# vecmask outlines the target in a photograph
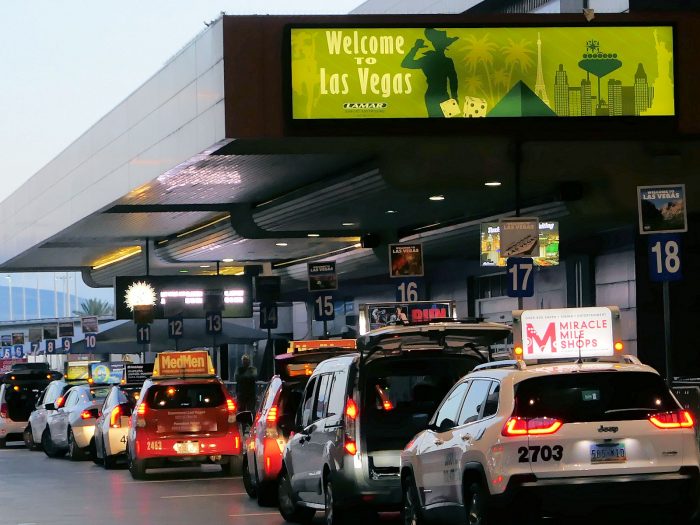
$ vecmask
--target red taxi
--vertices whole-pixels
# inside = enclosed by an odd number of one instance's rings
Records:
[[[138,402],[131,416],[127,442],[127,458],[130,472],[134,479],[143,479],[146,474],[146,469],[209,463],[220,464],[224,471],[232,475],[240,473],[241,458],[241,438],[236,420],[236,405],[222,382],[216,375],[208,351],[187,351],[183,352],[164,352],[157,355],[152,377],[144,383]]]
[[[275,505],[277,496],[277,481],[282,465],[283,452],[291,432],[305,385],[318,364],[326,359],[346,353],[356,352],[355,339],[336,340],[292,341],[287,353],[276,357],[276,369],[278,373],[271,380],[263,396],[258,410],[254,418],[250,412],[240,412],[237,417],[242,424],[251,426],[250,434],[246,441],[244,461],[242,466],[244,486],[249,496],[257,499],[261,506]]]

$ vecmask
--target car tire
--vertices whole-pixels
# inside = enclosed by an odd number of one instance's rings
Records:
[[[75,439],[73,431],[70,426],[68,429],[68,456],[71,461],[82,461],[86,459],[87,455],[85,451],[79,447]]]
[[[271,481],[264,481],[258,483],[257,491],[258,495],[258,505],[264,507],[278,507],[278,501],[277,486],[275,482]]]
[[[278,488],[279,510],[281,515],[287,522],[294,523],[307,524],[311,522],[315,513],[313,509],[298,506],[294,497],[289,477],[285,469],[278,479]]]
[[[242,455],[233,455],[228,457],[228,461],[224,464],[222,464],[222,473],[226,476],[233,476],[231,477],[241,476],[242,473],[243,457]]]
[[[141,480],[146,479],[146,470],[145,461],[134,458],[130,452],[127,452],[128,468],[130,473],[133,479],[137,480]]]
[[[101,445],[102,465],[104,469],[109,470],[116,468],[116,457],[107,455],[105,446],[103,441]]]
[[[341,509],[338,505],[334,496],[334,491],[332,481],[327,480],[324,487],[325,516],[324,516],[326,525],[343,525],[345,522],[344,515]]]
[[[405,525],[423,525],[425,521],[422,516],[421,512],[420,503],[414,479],[409,475],[404,481],[403,486],[402,509],[402,520]]]
[[[242,472],[242,477],[243,483],[245,490],[249,497],[253,499],[257,498],[257,493],[256,486],[253,482],[247,458],[243,459]]]
[[[65,449],[62,449],[55,446],[52,440],[48,426],[42,434],[42,447],[46,455],[51,458],[58,458],[64,456],[66,452]]]
[[[464,503],[466,514],[466,521],[467,525],[488,525],[490,522],[489,510],[488,491],[481,482],[472,482],[465,487],[464,496]]]
[[[40,447],[34,440],[31,425],[27,425],[23,433],[23,437],[25,444],[26,448],[31,451],[38,451]]]

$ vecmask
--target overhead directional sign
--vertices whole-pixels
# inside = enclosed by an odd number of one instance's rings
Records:
[[[532,258],[509,257],[506,262],[507,270],[507,295],[510,297],[532,297],[534,294],[534,264]]]
[[[184,337],[184,320],[181,315],[168,319],[168,337],[172,339],[178,339]]]
[[[97,345],[97,338],[96,340],[97,335],[94,333],[89,333],[85,334],[85,343],[86,349],[91,350],[92,350],[96,349]]]
[[[223,331],[223,322],[222,315],[220,311],[211,311],[206,313],[205,318],[205,329],[207,334],[212,335],[220,335]]]
[[[276,303],[260,303],[260,329],[276,329],[278,326],[278,309]]]
[[[401,303],[414,302],[424,300],[425,290],[424,280],[421,278],[416,277],[412,278],[404,278],[396,287],[396,301]]]
[[[151,329],[150,325],[137,325],[136,330],[136,339],[138,344],[142,344],[146,345],[151,343]]]
[[[319,294],[315,296],[313,305],[314,313],[314,320],[319,321],[332,321],[335,317],[335,312],[333,300],[333,296],[329,294]]]

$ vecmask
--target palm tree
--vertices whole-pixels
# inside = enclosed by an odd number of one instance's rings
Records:
[[[472,35],[467,36],[466,43],[463,47],[465,54],[464,62],[467,64],[468,69],[473,75],[481,64],[486,74],[486,78],[490,96],[489,104],[493,105],[493,87],[490,75],[489,68],[493,63],[493,54],[497,47],[496,43],[490,41],[487,33],[482,38]]]
[[[526,73],[534,63],[532,56],[535,52],[529,47],[531,43],[524,38],[517,42],[511,39],[508,39],[509,44],[502,49],[505,55],[505,63],[508,70],[508,87],[512,86],[512,75],[516,66],[519,68],[521,73]]]
[[[483,82],[480,76],[471,76],[466,78],[466,90],[469,96],[476,95],[477,93],[486,95],[483,86]]]
[[[494,73],[493,80],[494,84],[498,91],[499,99],[503,90],[507,92],[509,85],[509,81],[510,81],[508,73],[505,68],[497,68]]]
[[[80,305],[80,309],[73,312],[74,316],[109,316],[114,314],[112,303],[95,298],[91,299],[83,300]]]

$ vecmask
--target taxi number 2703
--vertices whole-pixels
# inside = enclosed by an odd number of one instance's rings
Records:
[[[147,450],[149,450],[158,451],[163,450],[162,441],[147,441]]]
[[[549,461],[561,461],[563,456],[563,448],[560,444],[553,446],[538,446],[520,447],[518,448],[519,460],[520,463],[528,462]]]

